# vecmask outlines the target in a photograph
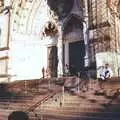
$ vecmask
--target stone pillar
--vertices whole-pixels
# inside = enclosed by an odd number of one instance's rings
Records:
[[[4,18],[4,22],[3,25],[4,23],[2,30],[2,36],[1,37],[2,43],[1,47],[9,47],[9,43],[10,31],[10,0],[5,0],[4,3],[4,9],[3,14]]]
[[[11,16],[10,12],[11,6],[10,8],[11,2],[11,0],[5,0],[4,3],[4,12],[3,10],[4,18],[4,24],[2,36],[2,41],[5,46],[3,47],[10,48],[10,40],[11,34],[10,36],[11,29],[10,24],[11,26],[11,20],[10,16],[11,18],[10,14]],[[7,81],[10,82],[11,76],[8,75],[11,75],[11,59],[7,59],[9,60],[7,61],[6,65],[7,63],[6,67],[6,71],[7,73],[5,74],[8,74]],[[11,57],[10,54],[10,49],[8,49],[7,53],[9,58]]]
[[[89,1],[85,0],[84,1],[84,6],[85,4],[84,13],[84,17],[83,30],[84,39],[85,47],[86,54],[85,55],[85,65],[86,67],[89,66],[89,55],[88,42],[88,3],[87,2]]]
[[[58,49],[58,77],[61,77],[63,74],[63,39],[62,41],[63,35],[62,26],[61,23],[58,27],[58,33],[59,31],[58,36],[58,41],[57,45]]]
[[[8,36],[9,34],[9,30],[10,16],[10,6],[11,2],[10,4],[11,0],[5,0],[4,3],[4,13],[3,11],[4,15],[5,21],[4,29],[8,37],[10,36]],[[6,39],[8,39],[7,37]]]
[[[6,9],[4,15],[3,13],[4,18],[2,19],[4,19],[4,23],[2,24],[4,24],[2,29],[1,40],[1,47],[5,47],[6,48],[10,46],[8,46],[9,44],[9,24],[10,18],[9,20],[10,15],[9,11],[8,13],[6,13],[7,11]]]
[[[67,40],[65,43],[65,55],[64,53],[65,61],[65,65],[68,64],[69,66],[69,44]]]

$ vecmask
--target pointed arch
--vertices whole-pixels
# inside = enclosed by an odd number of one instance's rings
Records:
[[[77,15],[73,14],[69,15],[71,16],[68,16],[66,20],[64,21],[63,26],[63,33],[64,35],[70,32],[72,32],[73,29],[83,29],[83,22],[82,18]]]
[[[40,8],[41,0],[37,1],[35,0],[23,2],[21,0],[21,2],[14,0],[12,4],[13,9],[13,13],[12,15],[13,19],[12,20],[12,24],[13,30],[17,30],[15,31],[20,32],[20,29],[24,30],[25,34],[27,32],[32,32],[32,28],[35,16],[39,9],[38,10],[39,6]]]

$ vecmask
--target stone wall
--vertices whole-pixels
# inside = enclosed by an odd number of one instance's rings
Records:
[[[113,76],[117,77],[118,75],[119,77],[120,70],[119,72],[120,66],[120,54],[119,53],[111,52],[104,52],[100,53],[97,53],[96,56],[96,61],[97,67],[96,65],[98,71],[100,67],[105,65],[107,62],[109,64],[113,72]],[[97,73],[97,76],[100,76],[98,74],[100,73]]]

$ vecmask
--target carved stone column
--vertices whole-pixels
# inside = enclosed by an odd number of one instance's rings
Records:
[[[2,9],[3,9],[3,12],[1,13],[1,17],[3,20],[2,25],[0,29],[1,29],[1,33],[0,38],[1,38],[0,41],[0,49],[1,47],[0,55],[1,53],[5,55],[2,56],[8,56],[3,60],[4,62],[2,63],[6,63],[1,66],[0,67],[2,71],[3,71],[5,72],[1,74],[3,74],[6,76],[2,78],[1,76],[0,80],[3,81],[1,80],[8,82],[9,80],[9,75],[8,77],[9,73],[9,45],[10,31],[10,0],[4,0],[4,5]],[[1,60],[0,62],[2,62]]]
[[[65,55],[64,53],[65,61],[65,65],[68,64],[69,66],[69,44],[67,40],[65,43]]]
[[[90,63],[89,58],[89,52],[88,39],[89,35],[88,37],[89,33],[88,35],[88,16],[87,18],[88,14],[88,0],[84,0],[84,7],[85,7],[83,15],[84,15],[84,19],[83,28],[83,32],[85,47],[85,53],[86,51],[85,56],[85,65],[86,67],[89,66],[89,61]]]
[[[63,40],[62,39],[63,37],[62,24],[59,24],[58,29],[58,35],[59,33],[57,46],[58,48],[58,77],[61,77],[63,74]]]
[[[1,47],[7,48],[8,46],[9,48],[9,34],[10,36],[9,31],[10,27],[9,29],[10,19],[10,15],[9,8],[5,10],[3,14],[4,14],[4,21],[3,25],[4,23],[1,36],[1,41],[2,39],[1,43]]]

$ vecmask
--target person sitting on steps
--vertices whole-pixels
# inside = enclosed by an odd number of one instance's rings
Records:
[[[109,66],[109,64],[105,64],[105,66],[101,66],[99,73],[99,79],[98,77],[100,89],[101,87],[103,90],[103,82],[104,82],[113,76],[113,74],[112,70]]]

